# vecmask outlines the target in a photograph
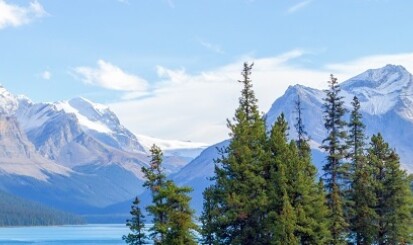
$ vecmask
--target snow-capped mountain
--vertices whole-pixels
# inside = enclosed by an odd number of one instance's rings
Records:
[[[166,150],[165,159],[166,173],[172,173],[177,171],[192,159],[199,152],[206,146],[189,142],[165,141],[142,136],[144,145],[140,143],[139,139],[121,124],[116,115],[106,106],[94,103],[84,98],[76,98],[66,101],[61,101],[53,103],[34,103],[24,96],[15,96],[0,86],[0,176],[0,188],[5,191],[69,211],[95,212],[94,210],[131,199],[143,191],[143,176],[141,170],[142,166],[147,166],[149,160],[148,153],[148,143],[161,143],[161,147]]]
[[[413,76],[402,66],[388,65],[379,69],[372,69],[365,72],[340,84],[347,109],[351,110],[351,101],[355,95],[359,98],[367,135],[381,133],[386,141],[395,149],[400,156],[402,165],[408,172],[413,172],[413,145],[410,141],[413,137]],[[324,162],[324,157],[319,147],[326,136],[323,119],[323,99],[325,95],[324,91],[299,85],[295,85],[288,88],[284,95],[276,100],[266,115],[266,122],[268,129],[283,112],[290,126],[289,137],[293,140],[297,135],[294,125],[296,118],[295,102],[299,96],[303,110],[303,121],[307,132],[311,139],[310,143],[313,151],[313,162],[320,169]],[[229,143],[223,142],[205,150],[173,177],[179,183],[194,186],[193,201],[194,207],[198,208],[202,207],[202,189],[212,182],[206,180],[213,175],[213,159],[218,157],[217,146],[223,146]]]

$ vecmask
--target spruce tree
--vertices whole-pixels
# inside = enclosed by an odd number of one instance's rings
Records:
[[[271,187],[274,183],[276,185],[271,188],[276,194],[269,193],[270,203],[274,204],[269,208],[273,210],[278,210],[279,217],[275,221],[277,233],[274,238],[280,244],[326,244],[329,240],[329,236],[327,216],[328,211],[325,202],[323,191],[316,182],[316,176],[317,172],[315,167],[311,161],[311,153],[307,138],[303,136],[300,141],[301,149],[298,149],[296,141],[291,141],[288,145],[287,138],[288,125],[282,113],[278,118],[271,131],[269,142],[269,150],[271,154],[270,160],[273,177],[269,178],[267,186]],[[291,234],[287,232],[292,228]],[[300,128],[304,128],[302,124]]]
[[[372,168],[367,163],[365,155],[365,134],[364,132],[365,126],[362,121],[362,116],[360,110],[360,103],[356,95],[351,103],[353,108],[351,112],[349,126],[349,136],[348,140],[349,150],[349,158],[351,161],[351,175],[352,173],[350,198],[351,202],[351,213],[350,228],[352,233],[350,238],[360,245],[367,245],[373,243],[376,230],[376,226],[372,221],[376,219],[376,214],[374,210],[376,199],[374,192],[374,182],[372,178]]]
[[[269,244],[298,244],[298,239],[296,235],[297,221],[296,213],[292,204],[293,192],[292,194],[293,185],[295,182],[291,177],[293,158],[287,142],[287,137],[288,125],[282,113],[276,121],[271,129],[267,144],[269,154],[264,169],[267,184],[266,187],[267,195],[269,200],[268,207],[268,214],[265,228],[268,232],[269,236],[266,237]]]
[[[215,172],[215,178],[214,193],[218,193],[217,198],[218,215],[216,229],[215,233],[219,244],[260,244],[262,237],[262,230],[260,226],[265,214],[264,210],[267,205],[267,199],[266,194],[263,190],[265,186],[265,181],[262,175],[262,161],[265,154],[264,147],[266,136],[265,124],[258,110],[257,101],[252,86],[252,82],[250,78],[252,66],[244,62],[244,68],[242,74],[243,80],[239,81],[243,86],[239,102],[239,106],[232,121],[228,121],[228,126],[230,130],[231,141],[228,147],[222,151],[221,155],[217,160]]]
[[[308,141],[307,133],[303,122],[303,110],[302,105],[301,98],[298,94],[296,101],[295,102],[295,111],[297,115],[296,120],[295,126],[297,133],[298,137],[297,138],[297,146],[300,152],[300,155],[303,154],[301,151],[303,143]]]
[[[347,164],[343,161],[347,155],[347,143],[346,145],[347,134],[345,129],[346,123],[343,118],[346,112],[343,99],[340,95],[341,90],[335,77],[332,74],[329,82],[329,89],[325,91],[327,96],[324,99],[324,113],[325,127],[328,133],[327,138],[324,139],[321,147],[327,154],[326,164],[323,166],[324,174],[324,180],[327,193],[327,201],[330,211],[330,230],[332,237],[332,244],[345,244],[345,240],[349,225],[347,221],[347,216],[345,212],[346,204],[346,192],[349,188],[348,187],[349,170]]]
[[[389,145],[383,139],[380,133],[377,135],[373,135],[371,139],[370,147],[368,151],[368,157],[369,163],[373,168],[373,174],[375,181],[375,193],[377,201],[375,207],[375,211],[378,217],[375,221],[376,229],[375,244],[383,245],[386,244],[407,244],[412,242],[412,229],[413,225],[412,214],[412,194],[409,186],[410,182],[406,172],[400,169],[399,157],[394,150],[390,149]]]
[[[203,207],[203,211],[200,217],[200,221],[202,225],[201,229],[201,233],[202,237],[201,240],[201,244],[210,245],[217,245],[216,229],[218,213],[217,214],[218,209],[217,204],[217,199],[214,195],[214,190],[215,190],[214,186],[209,186],[204,190],[203,194],[204,200]]]
[[[152,196],[152,205],[147,207],[148,212],[152,215],[153,219],[153,226],[149,230],[151,239],[157,244],[164,244],[166,234],[168,230],[167,221],[167,210],[168,208],[166,202],[167,197],[165,192],[161,192],[162,189],[165,188],[166,181],[166,177],[164,173],[162,168],[163,154],[161,149],[157,146],[153,145],[150,150],[151,156],[150,164],[149,168],[142,167],[142,171],[146,179],[144,186],[148,188],[151,192]]]
[[[196,238],[194,231],[198,230],[197,225],[193,221],[193,217],[194,211],[190,208],[189,203],[191,199],[188,194],[193,190],[189,187],[179,187],[173,182],[169,180],[161,191],[165,193],[166,198],[167,214],[168,219],[167,224],[168,229],[165,236],[164,244],[171,245],[197,245]]]
[[[140,200],[136,197],[131,208],[130,214],[132,215],[132,219],[128,220],[126,225],[128,226],[131,231],[127,236],[125,235],[121,238],[128,244],[135,245],[139,245],[148,244],[147,241],[147,237],[144,230],[145,226],[144,219],[144,215],[143,215],[139,206]]]
[[[143,167],[142,171],[147,179],[144,184],[152,193],[152,204],[146,208],[152,216],[153,220],[153,226],[149,229],[151,232],[150,236],[154,243],[160,245],[187,245],[196,244],[194,231],[198,229],[196,225],[193,221],[193,216],[194,212],[189,205],[190,200],[189,193],[193,190],[188,187],[178,187],[172,180],[167,180],[162,168],[163,154],[159,146],[153,145],[150,150],[151,154],[151,159],[149,168]]]

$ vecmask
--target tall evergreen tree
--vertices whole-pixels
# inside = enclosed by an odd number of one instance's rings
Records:
[[[160,191],[165,187],[166,181],[166,177],[164,173],[161,165],[163,160],[163,154],[161,149],[157,146],[153,145],[150,150],[151,156],[150,164],[149,168],[142,167],[142,171],[146,179],[144,186],[148,188],[151,192],[152,196],[152,205],[147,207],[148,212],[152,215],[154,225],[149,229],[150,233],[150,236],[155,243],[156,244],[164,244],[166,234],[168,230],[167,221],[167,211],[168,207],[166,203],[166,199],[167,197],[164,192]]]
[[[298,147],[296,141],[291,141],[288,145],[287,138],[288,125],[282,113],[278,118],[272,129],[269,142],[270,146],[271,158],[270,162],[275,170],[275,179],[268,182],[267,187],[273,183],[277,184],[274,188],[278,193],[275,198],[270,198],[274,202],[279,204],[270,208],[280,211],[280,216],[275,223],[282,228],[276,230],[287,231],[286,227],[293,227],[293,236],[275,236],[275,241],[280,237],[289,238],[289,244],[293,243],[304,244],[326,244],[329,240],[329,236],[327,216],[328,212],[325,202],[324,195],[324,191],[320,189],[316,181],[317,170],[311,161],[311,153],[307,138],[303,135],[301,138],[300,149]],[[285,240],[281,240],[279,244],[287,244]],[[289,214],[287,219],[282,218]],[[283,224],[286,220],[289,224]],[[293,213],[287,212],[291,209]],[[274,196],[269,193],[269,197]],[[302,125],[302,121],[298,123]],[[286,201],[290,202],[287,205]]]
[[[165,240],[163,244],[172,245],[197,245],[196,238],[194,231],[198,230],[197,225],[193,221],[193,217],[194,211],[190,208],[189,204],[190,200],[189,193],[193,190],[189,187],[178,187],[175,183],[171,181],[167,181],[164,189],[161,190],[161,192],[165,192],[166,200],[166,206],[168,207],[167,214],[168,219],[167,224],[168,229],[166,233]]]
[[[216,200],[219,214],[216,227],[217,242],[220,244],[260,244],[262,237],[262,231],[260,227],[261,222],[264,218],[267,199],[264,189],[265,181],[262,175],[262,161],[265,155],[264,146],[266,138],[265,124],[258,110],[257,101],[252,86],[252,82],[250,78],[252,66],[245,63],[242,75],[244,80],[238,81],[243,84],[243,87],[239,101],[239,106],[235,113],[233,121],[228,121],[228,126],[230,130],[231,141],[228,147],[222,151],[221,157],[217,159],[215,174],[215,178],[214,193],[218,193],[219,199]]]
[[[267,142],[268,152],[268,159],[264,167],[264,171],[267,183],[266,188],[268,199],[268,214],[266,222],[262,223],[266,225],[265,230],[267,230],[266,243],[271,244],[298,244],[298,239],[296,235],[297,220],[296,213],[292,205],[291,196],[292,184],[296,182],[292,179],[288,179],[291,177],[292,157],[287,140],[288,125],[282,113],[277,119],[272,128]]]
[[[375,244],[383,245],[386,244],[409,244],[412,240],[412,229],[413,225],[412,214],[412,194],[409,186],[410,182],[406,172],[400,169],[400,164],[398,155],[389,146],[383,139],[380,133],[377,135],[373,135],[371,139],[370,147],[368,151],[368,159],[374,170],[373,174],[375,181],[375,193],[377,201],[375,208],[377,218],[375,224],[377,228],[377,232],[375,238]]]
[[[295,111],[297,115],[296,120],[295,126],[297,133],[298,137],[297,138],[297,146],[300,151],[300,155],[302,154],[301,150],[302,148],[302,144],[304,144],[304,142],[308,141],[307,133],[303,122],[303,111],[301,99],[300,95],[298,95],[296,100],[295,103]]]
[[[210,186],[205,189],[203,193],[204,201],[203,207],[203,211],[200,217],[200,221],[202,225],[201,230],[202,239],[201,237],[201,243],[207,245],[218,245],[216,233],[217,217],[219,216],[217,204],[217,199],[214,195],[214,190],[215,190],[214,186]]]
[[[347,234],[348,228],[347,216],[345,212],[346,204],[346,197],[345,193],[348,188],[349,169],[344,160],[347,155],[347,143],[346,145],[347,134],[345,129],[346,123],[343,118],[346,112],[344,105],[343,97],[339,95],[341,90],[336,78],[332,74],[329,83],[329,89],[325,91],[327,96],[324,99],[324,111],[325,127],[328,132],[327,138],[324,139],[321,148],[325,150],[327,154],[327,161],[323,168],[324,172],[324,180],[327,193],[327,202],[330,209],[330,229],[332,237],[332,244],[345,244],[345,238]]]
[[[128,220],[126,225],[128,226],[131,231],[127,236],[125,235],[121,238],[128,244],[135,245],[139,245],[148,244],[147,241],[147,237],[144,230],[145,226],[144,219],[144,215],[143,215],[139,206],[140,200],[136,197],[131,208],[130,214],[132,215],[132,219]]]
[[[152,205],[148,206],[147,209],[153,218],[153,227],[149,228],[151,232],[150,236],[155,244],[162,245],[187,245],[196,244],[196,240],[193,232],[198,229],[193,220],[193,215],[194,211],[189,207],[190,198],[188,194],[192,189],[188,187],[178,187],[172,180],[167,180],[162,168],[163,154],[160,148],[155,145],[153,145],[150,150],[151,154],[151,159],[149,168],[143,167],[142,171],[147,179],[144,184],[152,193]]]
[[[351,112],[349,126],[349,136],[348,140],[349,150],[349,158],[351,161],[351,174],[352,172],[350,199],[351,201],[351,214],[350,227],[352,232],[351,237],[358,245],[365,245],[372,244],[376,231],[376,227],[373,221],[376,217],[376,214],[374,210],[376,199],[374,192],[374,181],[372,178],[372,168],[367,163],[365,155],[365,134],[364,132],[365,126],[362,121],[362,116],[360,110],[360,103],[356,95],[351,103],[353,108]]]

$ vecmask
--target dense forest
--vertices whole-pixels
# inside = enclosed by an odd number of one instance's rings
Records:
[[[53,225],[76,224],[84,224],[85,222],[81,217],[51,208],[41,204],[31,201],[0,191],[0,208],[2,211],[0,214],[0,226],[49,226]]]
[[[253,66],[245,63],[240,82],[243,86],[238,107],[232,120],[228,120],[231,141],[228,147],[220,149],[220,157],[215,160],[215,174],[211,181],[211,186],[204,191],[204,210],[199,220],[201,227],[196,226],[193,210],[189,206],[189,196],[190,188],[177,186],[166,178],[162,170],[162,153],[156,145],[151,148],[152,158],[150,167],[141,169],[147,180],[144,185],[152,194],[152,204],[146,208],[151,217],[147,220],[143,215],[138,197],[133,203],[131,210],[132,218],[126,222],[132,232],[123,238],[127,244],[146,244],[150,240],[155,244],[181,245],[192,244],[297,244],[410,244],[413,240],[413,197],[411,189],[412,180],[401,167],[398,154],[385,140],[379,132],[367,139],[359,99],[355,96],[351,104],[352,110],[347,111],[337,78],[331,75],[325,95],[323,107],[326,136],[320,147],[326,154],[321,179],[311,159],[310,139],[302,119],[300,97],[296,102],[296,125],[288,125],[282,113],[270,129],[265,128],[265,118],[259,111],[250,76]],[[298,134],[297,139],[290,139],[288,133],[289,126],[294,126]],[[147,235],[144,223],[154,223]],[[199,231],[200,239],[194,233]]]

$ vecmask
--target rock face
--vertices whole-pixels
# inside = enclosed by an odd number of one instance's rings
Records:
[[[379,69],[372,69],[365,72],[340,84],[347,109],[351,110],[351,101],[355,95],[359,98],[367,135],[381,133],[386,141],[400,154],[402,166],[409,172],[413,172],[413,145],[411,141],[413,137],[413,77],[403,66],[388,65]],[[290,127],[288,136],[292,139],[298,137],[294,126],[296,119],[295,101],[300,97],[303,110],[303,122],[307,132],[310,137],[314,163],[320,170],[324,163],[324,157],[319,147],[326,136],[323,119],[323,99],[326,95],[323,91],[299,85],[295,85],[288,88],[284,95],[276,100],[266,115],[266,124],[269,129],[280,114],[284,113]],[[218,157],[216,146],[212,146],[201,153],[201,155],[192,161],[173,177],[178,183],[194,186],[193,203],[195,207],[202,207],[202,190],[197,190],[211,183],[206,178],[213,176],[213,159]],[[229,143],[221,142],[219,146]]]

